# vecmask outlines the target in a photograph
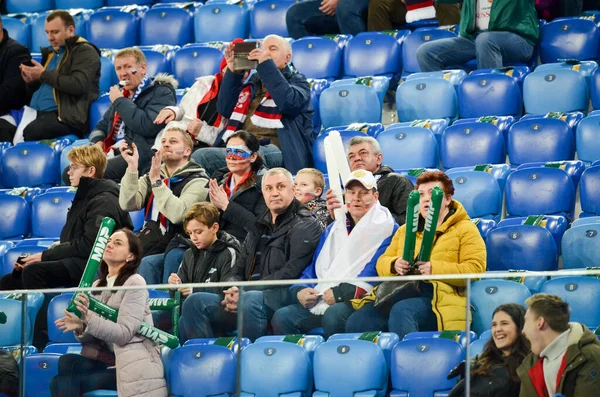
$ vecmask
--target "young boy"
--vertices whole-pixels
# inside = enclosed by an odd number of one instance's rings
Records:
[[[320,224],[323,230],[327,227],[329,215],[327,209],[325,200],[321,198],[325,185],[324,177],[322,173],[316,169],[312,168],[305,168],[298,171],[294,181],[296,199],[306,206],[316,217]]]

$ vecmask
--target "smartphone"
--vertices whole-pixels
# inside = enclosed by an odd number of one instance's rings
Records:
[[[126,145],[126,149],[129,155],[133,155],[133,149],[132,144],[133,142],[131,138],[126,134],[124,136],[124,140],[127,146]]]
[[[252,50],[258,48],[258,41],[252,42],[243,42],[235,43],[233,47],[234,61],[234,71],[238,72],[256,68],[259,62],[252,60],[248,60],[248,56]]]
[[[22,266],[26,263],[24,263],[24,259],[25,259],[31,255],[30,253],[23,253],[17,258],[16,263]]]

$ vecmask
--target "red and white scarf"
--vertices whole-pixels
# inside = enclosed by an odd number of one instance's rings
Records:
[[[264,128],[275,129],[283,128],[281,121],[282,116],[270,94],[267,92],[251,117],[251,121],[255,126]],[[241,128],[245,121],[253,98],[253,91],[251,85],[246,85],[239,94],[238,101],[229,119],[223,139],[225,140],[232,134]]]
[[[415,22],[419,20],[436,18],[436,12],[434,6],[434,0],[405,0],[405,2],[407,9],[406,17],[405,18],[407,23]]]

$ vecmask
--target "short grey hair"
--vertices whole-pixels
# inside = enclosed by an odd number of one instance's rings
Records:
[[[370,136],[356,136],[351,138],[348,144],[348,153],[352,146],[364,143],[369,143],[375,155],[381,154],[382,152],[381,147],[378,141],[374,138]]]
[[[274,34],[270,34],[265,37],[262,41],[263,43],[268,39],[274,39],[278,40],[279,43],[284,51],[289,54],[292,55],[292,48],[290,42],[285,38],[281,36]]]
[[[282,174],[287,178],[291,185],[294,183],[292,174],[286,169],[281,167],[277,167],[267,170],[263,175],[261,183],[261,191],[264,187],[264,182],[267,177],[275,175]]]

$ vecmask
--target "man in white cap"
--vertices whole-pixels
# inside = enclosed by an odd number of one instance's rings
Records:
[[[346,279],[377,276],[375,265],[378,258],[387,248],[398,226],[389,210],[379,203],[376,179],[370,171],[360,169],[352,172],[345,186],[346,219],[339,219],[329,225],[322,235],[311,265],[304,270],[301,279]],[[271,322],[275,334],[292,334],[305,333],[314,328],[323,327],[326,338],[336,333],[344,332],[346,320],[354,311],[350,301],[359,298],[373,290],[373,285],[365,282],[333,284],[328,283],[293,285],[290,289],[290,296],[297,302],[276,311]]]

